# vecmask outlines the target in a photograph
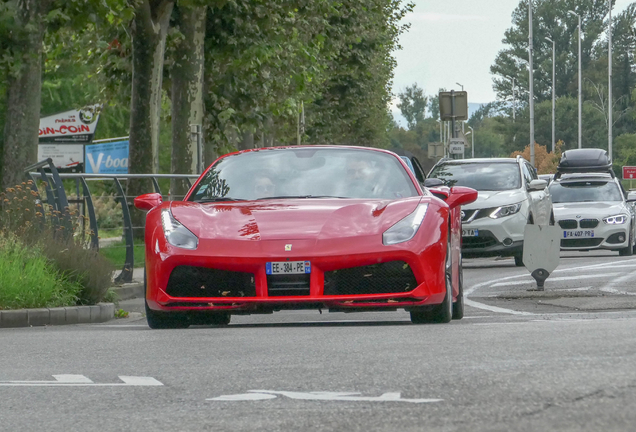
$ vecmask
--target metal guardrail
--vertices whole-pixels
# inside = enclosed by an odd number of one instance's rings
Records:
[[[133,227],[129,207],[129,198],[135,198],[126,195],[120,181],[134,179],[152,179],[154,192],[161,194],[161,190],[158,179],[185,179],[191,187],[192,180],[198,178],[199,174],[96,174],[74,173],[59,173],[50,158],[25,168],[25,172],[33,181],[32,189],[43,203],[50,205],[57,212],[52,212],[52,222],[57,225],[71,226],[69,202],[64,188],[63,179],[75,179],[76,183],[78,199],[70,202],[82,204],[85,210],[84,217],[87,213],[91,235],[90,248],[99,249],[98,223],[93,200],[88,182],[98,180],[113,181],[117,192],[116,198],[121,205],[126,253],[125,263],[119,275],[115,279],[115,283],[132,282],[132,277],[134,265],[134,254],[133,229],[139,229],[145,227]],[[46,198],[41,199],[37,185],[38,178],[44,183]],[[79,183],[82,187],[82,196],[79,192]]]

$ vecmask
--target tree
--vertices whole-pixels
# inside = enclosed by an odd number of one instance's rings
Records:
[[[536,100],[541,101],[551,99],[552,77],[552,44],[544,38],[549,37],[556,42],[556,75],[558,80],[555,88],[557,96],[576,96],[578,89],[578,18],[567,12],[572,9],[581,16],[582,30],[585,36],[582,40],[582,61],[583,77],[588,72],[590,65],[595,59],[595,48],[604,29],[604,20],[608,12],[607,3],[593,0],[566,0],[557,2],[550,0],[532,0],[534,5],[533,19],[534,75],[534,89]],[[506,47],[499,52],[490,70],[494,76],[493,87],[499,100],[510,100],[512,96],[511,78],[515,78],[516,85],[522,100],[527,101],[529,91],[527,66],[528,60],[528,0],[522,0],[512,14],[513,26],[506,31],[503,40]]]
[[[408,129],[414,129],[417,124],[422,121],[425,117],[427,105],[427,98],[424,94],[423,89],[419,88],[415,82],[412,86],[407,86],[406,90],[398,94],[398,97],[400,101],[397,106],[407,121]]]
[[[192,139],[190,129],[192,125],[198,125],[202,127],[204,115],[203,92],[205,54],[204,56],[205,29],[207,5],[194,2],[188,3],[184,1],[180,3],[177,9],[178,15],[176,22],[182,35],[174,49],[179,54],[174,56],[174,62],[171,69],[172,90],[171,94],[172,110],[172,162],[171,173],[197,173],[198,152],[196,140]],[[189,188],[189,183],[184,180],[173,179],[171,183],[171,193],[178,196],[186,193]],[[202,132],[198,139],[204,140]]]
[[[5,72],[7,84],[6,107],[7,105],[3,140],[2,159],[0,167],[0,182],[3,188],[22,182],[24,174],[22,170],[36,160],[40,111],[42,62],[42,49],[45,27],[45,19],[51,5],[51,0],[13,0],[4,4],[0,10],[3,22],[9,26],[5,28],[6,46],[5,57],[2,62]],[[9,17],[13,13],[13,20]]]

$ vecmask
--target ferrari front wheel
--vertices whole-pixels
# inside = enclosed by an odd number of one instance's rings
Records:
[[[171,313],[153,310],[149,307],[146,299],[144,298],[145,309],[148,326],[152,329],[168,329],[185,328],[189,327],[188,317],[180,313]],[[144,269],[144,287],[145,297],[147,294],[147,286],[146,273]]]
[[[450,240],[450,235],[447,244],[446,257],[445,262],[444,277],[446,290],[445,297],[442,303],[431,308],[432,309],[416,310],[411,310],[410,315],[412,324],[437,323],[446,323],[450,322],[453,316],[452,281],[452,260]]]

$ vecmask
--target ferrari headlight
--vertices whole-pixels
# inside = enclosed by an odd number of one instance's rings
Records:
[[[496,219],[509,216],[518,213],[521,208],[522,203],[518,203],[510,205],[504,206],[499,207],[488,216],[491,218]]]
[[[383,233],[383,245],[391,245],[407,241],[414,237],[426,214],[428,204],[419,204],[417,208],[410,214],[395,224],[393,226]]]
[[[624,224],[627,222],[628,216],[624,214],[618,214],[620,215],[615,215],[604,218],[603,221],[607,224],[613,225]]]
[[[186,249],[196,249],[198,245],[198,238],[189,230],[185,226],[175,219],[169,209],[163,209],[161,215],[163,228],[166,239],[168,243],[174,246]]]

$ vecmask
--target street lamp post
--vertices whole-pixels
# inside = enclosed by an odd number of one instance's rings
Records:
[[[471,134],[471,148],[472,158],[475,158],[474,147],[474,131],[473,127],[469,126],[468,126],[470,130],[469,134]]]
[[[461,91],[463,92],[464,90],[464,86],[461,84],[457,82],[455,83],[461,87]],[[462,121],[462,133],[464,133],[464,121]]]
[[[611,161],[612,159],[613,121],[612,87],[612,17],[611,13],[612,7],[612,0],[608,0],[609,13],[608,32],[608,153]]]
[[[581,53],[581,19],[580,15],[575,12],[571,10],[567,12],[574,15],[578,16],[578,106],[578,148],[582,148],[582,70],[581,66],[582,62]]]
[[[533,78],[533,25],[532,12],[533,0],[528,1],[528,13],[529,35],[529,45],[528,49],[529,53],[529,91],[530,127],[530,162],[532,166],[535,166],[535,154],[534,121],[534,101]]]
[[[547,36],[545,39],[552,43],[552,52],[553,50],[552,57],[552,152],[554,155],[555,149],[555,42]]]

